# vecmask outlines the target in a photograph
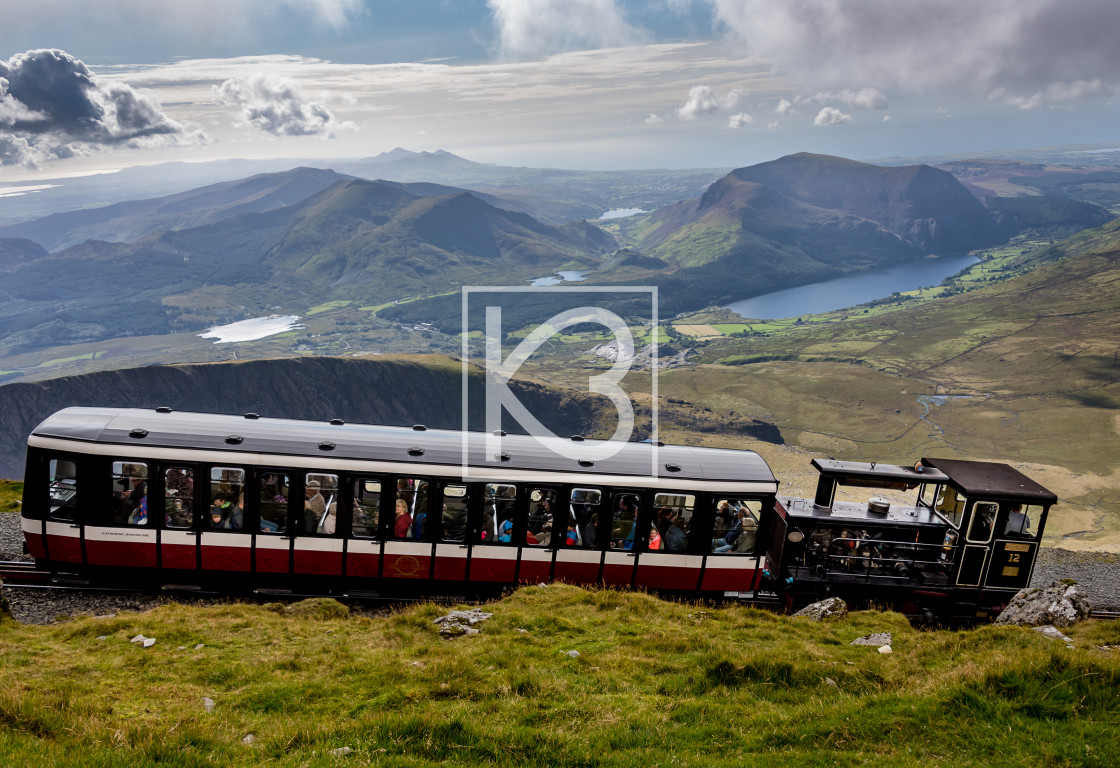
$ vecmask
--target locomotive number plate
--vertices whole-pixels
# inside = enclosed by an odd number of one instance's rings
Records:
[[[1012,552],[1019,552],[1024,553],[1030,551],[1030,544],[1014,543],[1006,543],[1004,546],[1005,551]]]
[[[1017,577],[1019,574],[1019,566],[1005,566],[1002,570],[1002,577]]]

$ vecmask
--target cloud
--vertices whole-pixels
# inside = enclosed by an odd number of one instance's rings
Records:
[[[852,116],[832,107],[823,107],[814,119],[814,126],[819,126],[834,125],[848,123],[852,122]]]
[[[1116,30],[1120,28],[1120,3],[1108,0],[928,0],[920,5],[894,0],[863,0],[854,3],[835,0],[709,0],[716,20],[746,42],[751,52],[772,61],[782,71],[809,88],[843,88],[854,82],[885,91],[896,88],[914,91],[960,89],[985,94],[1000,87],[1024,101],[1056,84],[1099,81],[1120,83],[1120,46],[1116,45]]]
[[[994,90],[988,98],[1000,101],[1023,110],[1035,109],[1041,106],[1065,106],[1068,102],[1082,99],[1113,96],[1117,91],[1116,87],[1102,82],[1099,78],[1088,81],[1062,82],[1052,83],[1044,89],[1036,92],[1028,97],[1012,95],[1002,88]]]
[[[740,113],[730,117],[729,122],[729,128],[738,129],[755,122],[753,118],[750,114],[744,113]]]
[[[245,79],[230,79],[213,88],[214,92],[227,101],[241,106],[243,119],[246,123],[274,136],[318,136],[333,139],[339,129],[356,129],[353,123],[339,123],[325,106],[303,96],[300,86],[295,80],[280,76],[257,73]]]
[[[688,98],[684,104],[676,110],[677,116],[683,120],[693,120],[701,115],[734,108],[738,104],[742,91],[733,88],[725,97],[720,97],[709,87],[705,85],[698,85],[690,89]]]
[[[644,119],[645,124],[649,125],[653,125],[658,124],[664,122],[663,118],[654,113],[650,113],[648,117]]]
[[[171,141],[205,141],[205,135],[197,132],[190,137],[181,125],[167,116],[153,97],[136,91],[125,83],[99,81],[83,62],[59,49],[40,49],[14,55],[6,61],[0,60],[0,164],[23,164],[32,167],[43,161],[89,154],[102,147],[126,144],[142,146]]]
[[[884,94],[876,88],[867,87],[858,90],[846,89],[838,91],[821,91],[812,98],[817,101],[841,101],[852,107],[861,109],[874,110],[884,109],[888,107],[888,101]]]
[[[564,51],[625,46],[644,41],[648,36],[626,20],[617,0],[487,0],[498,34],[500,51],[506,56],[519,59],[537,58]]]
[[[775,109],[775,112],[780,115],[786,116],[795,111],[792,102],[786,98],[782,98]]]

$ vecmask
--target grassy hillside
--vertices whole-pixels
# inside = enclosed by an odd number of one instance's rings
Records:
[[[483,608],[494,614],[478,636],[442,641],[433,622],[448,609],[429,604],[375,617],[331,618],[331,601],[287,613],[240,605],[208,609],[171,605],[146,614],[80,620],[57,626],[18,626],[7,620],[0,632],[0,749],[9,765],[333,765],[343,762],[391,766],[458,765],[919,766],[938,764],[989,766],[995,754],[1001,766],[1116,765],[1120,756],[1113,725],[1120,711],[1120,657],[1096,646],[1120,644],[1120,627],[1106,622],[1072,628],[1073,649],[1026,629],[986,627],[969,631],[914,631],[898,614],[865,612],[825,625],[738,607],[721,608],[664,602],[646,595],[555,586],[526,588]],[[873,632],[893,633],[892,654],[849,643]],[[127,641],[140,633],[157,641],[147,650]]]

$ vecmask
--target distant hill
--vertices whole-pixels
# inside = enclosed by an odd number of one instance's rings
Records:
[[[307,307],[317,302],[345,298],[376,304],[449,290],[474,282],[505,283],[538,277],[572,262],[590,266],[618,246],[610,235],[583,222],[559,226],[543,224],[526,215],[497,208],[471,193],[455,189],[437,197],[424,197],[407,184],[343,178],[295,204],[235,214],[210,224],[154,233],[128,244],[89,240],[46,257],[21,261],[0,286],[0,350],[195,329],[201,321],[163,300],[171,295],[236,289],[237,305],[264,310],[284,303]],[[420,192],[443,192],[447,189],[422,184]]]
[[[41,245],[26,238],[0,238],[0,274],[12,272],[25,265],[49,255]]]

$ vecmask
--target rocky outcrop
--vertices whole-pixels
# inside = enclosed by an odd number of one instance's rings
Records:
[[[1053,582],[1048,588],[1024,588],[1014,596],[1006,609],[997,618],[996,623],[1036,627],[1046,625],[1057,627],[1066,627],[1088,618],[1092,610],[1092,606],[1084,590],[1075,583],[1067,580]]]
[[[847,604],[841,598],[832,597],[809,605],[796,612],[794,617],[804,617],[816,621],[834,618],[842,618],[848,614]]]

